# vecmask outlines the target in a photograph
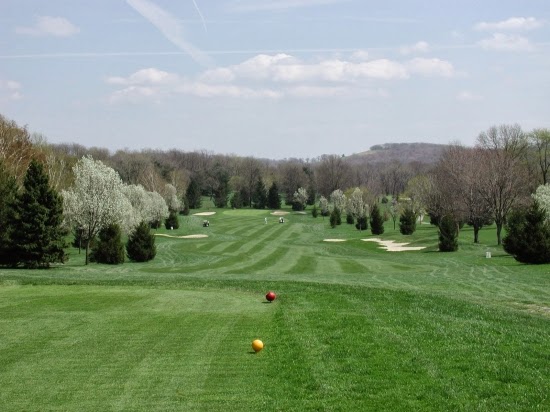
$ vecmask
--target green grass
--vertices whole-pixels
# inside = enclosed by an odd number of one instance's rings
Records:
[[[466,227],[461,233],[458,253],[437,253],[437,232],[426,224],[405,240],[389,221],[383,239],[392,239],[428,247],[422,251],[392,253],[360,240],[373,236],[345,224],[332,230],[327,219],[290,213],[282,224],[267,211],[243,210],[221,210],[209,217],[210,227],[202,228],[203,217],[182,217],[179,230],[158,232],[176,235],[208,234],[206,239],[157,238],[158,253],[154,261],[142,264],[128,262],[120,266],[84,265],[84,256],[71,248],[69,263],[46,270],[0,270],[0,411],[236,410],[432,411],[539,411],[550,410],[550,267],[520,265],[497,247],[494,228],[482,229],[479,246],[472,243],[473,233]],[[266,349],[254,355],[251,341],[262,338]],[[264,294],[272,288],[279,296],[272,304],[265,303]],[[343,243],[322,242],[326,238],[343,238]],[[494,258],[484,258],[488,249]]]

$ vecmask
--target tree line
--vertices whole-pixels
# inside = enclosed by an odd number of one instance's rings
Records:
[[[139,152],[119,151],[112,154],[106,149],[70,144],[48,144],[43,136],[30,134],[26,129],[0,116],[0,159],[2,166],[2,190],[10,195],[3,196],[0,212],[4,220],[9,215],[6,200],[21,195],[30,166],[40,164],[52,193],[61,193],[64,221],[76,226],[87,252],[90,243],[99,233],[100,225],[84,224],[78,214],[90,201],[81,199],[91,195],[84,182],[92,176],[92,169],[81,170],[88,161],[105,166],[104,173],[117,177],[110,183],[118,194],[109,199],[135,212],[123,213],[126,218],[116,222],[128,234],[142,222],[154,227],[170,220],[171,224],[177,224],[177,213],[200,207],[203,196],[208,196],[217,207],[248,207],[278,209],[283,201],[297,211],[312,205],[312,213],[329,216],[334,212],[331,222],[341,221],[341,214],[345,212],[347,221],[355,221],[360,230],[366,227],[381,199],[392,199],[383,209],[384,218],[402,222],[403,216],[411,212],[415,219],[427,218],[440,229],[440,237],[458,235],[461,225],[468,224],[474,228],[474,242],[478,241],[479,229],[494,222],[497,229],[497,244],[503,244],[502,231],[514,210],[529,207],[537,187],[547,185],[550,165],[550,130],[536,129],[526,133],[519,125],[500,125],[481,132],[474,147],[465,147],[458,144],[448,145],[439,159],[433,163],[405,162],[393,160],[383,163],[369,163],[367,156],[363,162],[337,155],[326,155],[313,159],[295,159],[275,160],[215,154],[205,151],[185,152],[175,149],[168,151],[144,150]],[[346,193],[351,206],[338,205],[341,190]],[[359,192],[363,205],[358,202]]]

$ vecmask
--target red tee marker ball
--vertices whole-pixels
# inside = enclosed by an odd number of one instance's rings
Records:
[[[276,299],[276,294],[273,292],[271,291],[266,294],[266,299],[270,302],[271,302]]]

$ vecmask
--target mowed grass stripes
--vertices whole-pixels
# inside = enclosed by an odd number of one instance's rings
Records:
[[[437,253],[437,233],[432,226],[422,225],[413,236],[404,238],[388,223],[383,238],[427,247],[423,251],[392,253],[380,249],[375,243],[361,241],[371,235],[344,224],[332,230],[325,219],[289,213],[283,225],[267,211],[226,210],[207,217],[211,226],[202,228],[202,216],[180,217],[181,227],[176,230],[159,229],[157,233],[174,235],[207,234],[201,240],[157,237],[158,255],[152,262],[112,266],[93,264],[84,266],[84,254],[70,248],[70,262],[47,270],[0,270],[0,411],[152,411],[188,410],[197,411],[304,410],[379,411],[442,410],[517,411],[550,410],[550,278],[547,266],[520,265],[494,245],[494,228],[482,230],[482,244],[473,245],[469,228],[461,231],[459,253]],[[266,349],[255,355],[250,346],[254,338],[263,339]],[[268,304],[263,295],[272,288],[279,298]],[[338,243],[324,242],[328,238],[344,239]],[[493,253],[493,259],[485,259],[487,249]]]

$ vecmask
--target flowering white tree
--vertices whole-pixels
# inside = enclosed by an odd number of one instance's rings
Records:
[[[301,187],[294,193],[293,198],[293,200],[294,204],[298,204],[299,206],[299,210],[303,210],[305,207],[308,197],[308,195],[306,189],[302,187]]]
[[[131,204],[131,208],[125,216],[124,228],[127,233],[131,233],[142,221],[148,223],[152,220],[152,216],[149,215],[149,211],[153,208],[150,205],[151,200],[146,190],[140,185],[125,185],[123,189],[123,193]]]
[[[357,187],[353,192],[350,197],[348,201],[348,206],[347,210],[357,219],[358,218],[365,217],[367,214],[368,205],[365,202],[363,198],[363,193],[361,189]]]
[[[321,215],[324,216],[328,215],[329,211],[329,209],[328,200],[323,196],[321,196],[319,200],[319,208],[321,211]]]
[[[181,200],[178,198],[176,189],[172,184],[168,183],[165,185],[164,194],[164,198],[169,210],[176,211],[180,210],[182,206],[183,206]]]
[[[147,211],[148,221],[150,223],[157,228],[161,222],[169,216],[169,212],[168,207],[165,200],[159,193],[155,192],[146,192],[149,197],[149,210]]]
[[[345,209],[347,200],[345,194],[339,189],[337,189],[332,192],[330,196],[330,200],[333,205],[333,207],[337,209],[342,213]]]
[[[86,246],[86,264],[88,264],[88,256],[90,241],[105,227],[112,224],[123,224],[125,214],[131,209],[131,205],[123,193],[123,183],[117,172],[100,161],[94,161],[90,155],[79,160],[73,168],[74,178],[74,186],[68,191],[62,191],[64,216],[69,225],[77,225],[81,231],[81,235],[85,238]]]
[[[539,206],[544,210],[548,220],[550,217],[550,187],[549,183],[544,185],[540,185],[536,190],[536,192],[532,195],[534,199],[538,202]]]

